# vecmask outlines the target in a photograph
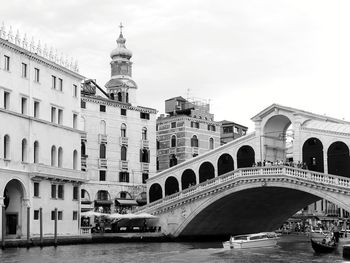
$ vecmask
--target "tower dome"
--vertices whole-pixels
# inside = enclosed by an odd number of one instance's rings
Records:
[[[132,52],[126,48],[125,44],[126,40],[123,36],[122,31],[122,23],[120,26],[120,34],[116,42],[117,42],[118,46],[113,50],[112,51],[110,55],[113,60],[115,57],[124,58],[129,60],[132,56]]]

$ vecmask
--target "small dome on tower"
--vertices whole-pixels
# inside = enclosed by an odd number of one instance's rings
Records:
[[[132,52],[126,48],[125,44],[126,40],[123,36],[122,31],[122,24],[120,24],[120,33],[119,37],[116,42],[117,42],[118,46],[113,51],[112,49],[111,55],[110,55],[112,59],[115,57],[119,57],[128,59],[129,60],[132,56]]]

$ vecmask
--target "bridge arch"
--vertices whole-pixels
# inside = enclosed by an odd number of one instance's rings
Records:
[[[234,161],[231,155],[227,153],[225,153],[221,155],[218,160],[217,163],[218,176],[219,176],[226,173],[234,170]]]
[[[203,163],[202,163],[199,168],[199,183],[206,181],[215,177],[215,171],[214,167],[211,162],[207,161]]]
[[[343,176],[348,177],[350,177],[350,162],[349,149],[347,145],[343,142],[339,141],[336,141],[331,144],[328,148],[327,153],[327,161],[328,173],[331,174]]]
[[[320,172],[324,173],[324,166],[323,149],[323,145],[321,141],[317,138],[315,137],[311,137],[306,140],[303,145],[302,149],[303,163],[306,163],[308,169],[313,171]]]
[[[285,161],[287,158],[286,149],[287,143],[289,139],[289,133],[292,133],[291,127],[292,125],[290,118],[285,115],[278,114],[269,118],[266,122],[263,129],[263,134],[261,140],[261,144],[263,155],[262,161],[263,160],[269,161],[273,162],[279,160]]]
[[[187,169],[182,173],[181,180],[181,184],[182,190],[189,188],[191,186],[196,184],[196,176],[195,172],[191,169]]]
[[[248,231],[256,232],[273,230],[278,228],[283,222],[304,207],[317,201],[323,198],[346,210],[350,210],[350,206],[345,199],[338,198],[336,193],[332,194],[325,193],[321,188],[312,188],[306,184],[299,184],[289,181],[277,182],[279,181],[268,182],[268,187],[262,186],[261,181],[257,181],[238,185],[226,191],[222,191],[201,203],[191,206],[194,208],[180,224],[174,233],[174,236],[199,235],[208,235],[212,234],[225,235],[245,233]],[[262,202],[242,202],[242,200],[246,200],[247,194],[255,196],[256,200],[260,200]],[[251,224],[244,222],[239,218],[256,218]],[[261,224],[255,224],[257,219]]]
[[[167,196],[173,194],[177,192],[179,192],[179,184],[177,179],[173,176],[170,176],[166,179],[165,184],[165,196]]]
[[[237,168],[252,167],[252,166],[255,162],[255,153],[254,149],[250,146],[249,145],[245,145],[241,147],[240,147],[238,151],[237,152]]]
[[[155,183],[151,185],[149,192],[149,202],[153,202],[155,201],[163,198],[162,189],[161,185],[157,183]]]

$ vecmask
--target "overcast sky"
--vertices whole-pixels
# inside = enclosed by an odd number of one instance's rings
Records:
[[[0,0],[0,22],[4,21],[7,30],[10,24],[15,33],[18,28],[22,37],[25,32],[28,38],[32,37],[58,49],[59,54],[63,53],[78,60],[81,75],[97,80],[101,87],[110,79],[110,51],[115,48],[119,30],[118,26],[121,21],[125,26],[123,30],[127,48],[133,52],[133,77],[139,87],[137,99],[139,105],[157,109],[160,113],[164,113],[164,100],[175,96],[194,97],[210,101],[211,112],[215,114],[215,120],[230,120],[248,126],[252,132],[253,126],[250,118],[271,104],[276,103],[350,121],[349,101],[350,44],[350,1],[294,0],[287,1],[279,0],[254,1],[200,0],[196,1],[188,0],[142,0],[136,1],[98,0],[65,0],[55,1],[33,0]]]

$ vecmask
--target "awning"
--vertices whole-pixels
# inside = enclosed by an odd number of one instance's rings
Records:
[[[117,198],[115,199],[116,203],[117,204],[129,206],[138,206],[138,202],[137,204],[136,200],[132,199],[119,199]]]
[[[109,205],[113,204],[113,201],[111,200],[95,200],[95,205]]]

